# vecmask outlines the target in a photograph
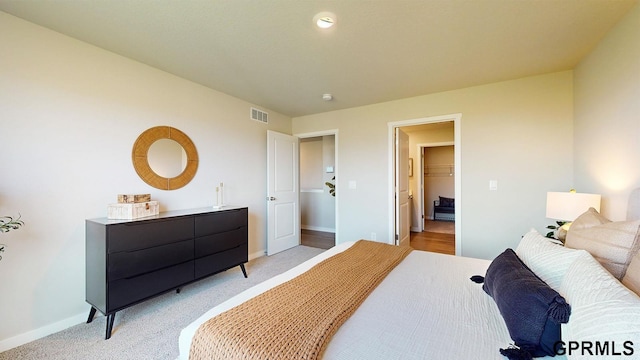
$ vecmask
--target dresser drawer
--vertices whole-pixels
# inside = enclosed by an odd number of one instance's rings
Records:
[[[245,226],[234,230],[211,235],[199,237],[195,239],[195,257],[197,258],[225,251],[239,246],[247,242],[248,228]]]
[[[242,208],[238,209],[217,212],[198,216],[195,217],[195,236],[198,237],[218,233],[230,231],[243,226],[248,226],[248,208]]]
[[[178,217],[178,218],[158,220],[142,221],[113,225],[108,227],[108,239],[107,252],[111,254],[116,252],[137,250],[186,240],[193,238],[194,221],[192,217]]]
[[[145,249],[109,254],[108,259],[108,281],[112,281],[124,278],[128,278],[149,272],[185,262],[193,258],[194,243],[192,239],[183,241]]]
[[[188,261],[188,262],[135,277],[108,282],[108,298],[107,311],[111,312],[138,302],[163,292],[179,287],[184,284],[189,282],[193,279],[194,269],[194,261]]]
[[[235,248],[200,258],[195,260],[195,278],[198,279],[245,263],[248,261],[248,246],[246,242],[243,244]]]

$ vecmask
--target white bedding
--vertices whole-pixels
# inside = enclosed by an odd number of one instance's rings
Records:
[[[482,290],[482,286],[469,280],[472,275],[484,275],[491,261],[460,257],[414,250],[391,272],[335,334],[325,352],[324,359],[461,359],[502,360],[507,359],[499,353],[499,348],[506,348],[512,342],[505,324],[493,299]],[[304,272],[319,262],[351,246],[350,242],[335,247],[284,273],[247,290],[212,309],[182,330],[179,340],[180,360],[187,360],[192,337],[199,326],[210,318]],[[552,359],[565,359],[562,355]]]

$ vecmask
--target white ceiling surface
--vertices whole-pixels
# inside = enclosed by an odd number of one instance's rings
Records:
[[[0,10],[67,35],[263,107],[292,117],[371,104],[528,76],[572,69],[638,0],[261,0],[181,0],[0,0]],[[312,22],[313,15],[322,11],[331,11],[337,15],[336,25],[327,31],[316,28]],[[321,100],[324,93],[332,93],[335,100],[328,102]]]

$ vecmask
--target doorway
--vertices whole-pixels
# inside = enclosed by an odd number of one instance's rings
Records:
[[[300,140],[300,206],[301,228],[301,245],[327,249],[339,244],[338,228],[337,203],[339,196],[339,190],[335,188],[338,170],[338,137],[337,130],[328,130],[328,131],[300,134],[295,134]]]
[[[460,142],[461,138],[460,133],[462,113],[401,121],[388,123],[389,143],[389,200],[390,238],[394,239],[397,233],[396,224],[395,195],[395,179],[397,171],[394,160],[395,129],[400,128],[410,133],[420,125],[442,126],[453,125],[453,134],[454,160],[452,170],[455,174],[460,174],[461,162]],[[421,178],[424,171],[420,149],[414,140],[411,147],[415,149],[410,155],[414,168],[411,178],[412,218],[412,229],[424,229],[423,217],[425,205],[423,199],[423,186]],[[454,183],[454,191],[456,202],[454,233],[455,255],[461,255],[461,206],[462,200],[460,176],[455,176]],[[422,146],[424,143],[417,144]]]
[[[452,206],[455,210],[455,145],[453,141],[417,144],[416,152],[420,155],[421,177],[416,180],[417,199],[416,197],[417,213],[422,215],[423,222],[417,217],[413,230],[417,232],[428,230],[427,225],[430,220],[437,223],[431,226],[434,230],[444,229],[448,232],[454,230],[446,222],[455,220],[454,212],[435,206],[440,204],[441,199],[452,202]],[[438,129],[427,129],[429,133]]]

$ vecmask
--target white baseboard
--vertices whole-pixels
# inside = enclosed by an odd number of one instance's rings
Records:
[[[253,259],[261,257],[266,255],[266,250],[263,249],[263,250],[258,251],[251,254],[249,254],[248,259],[250,261]]]
[[[63,330],[81,323],[86,322],[88,315],[88,310],[86,313],[73,316],[51,324],[3,340],[0,340],[0,352],[3,352],[19,346]]]
[[[307,225],[301,225],[301,229],[308,230],[325,232],[334,233],[336,232],[336,229],[334,228],[319,227],[315,226]]]

